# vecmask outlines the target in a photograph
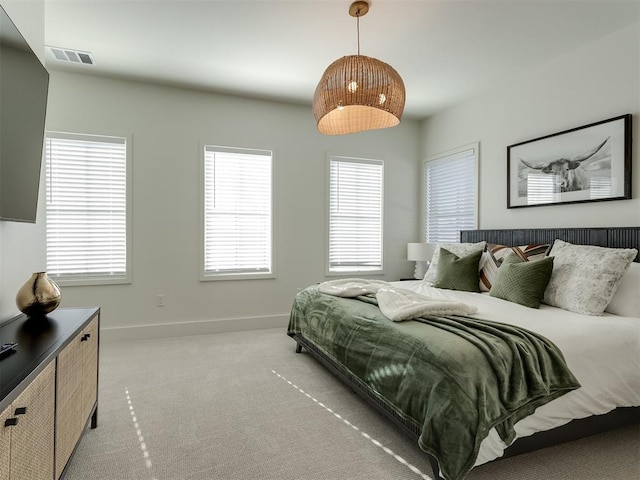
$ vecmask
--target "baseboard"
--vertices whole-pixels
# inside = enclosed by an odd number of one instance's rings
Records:
[[[289,320],[289,314],[255,317],[193,321],[165,324],[141,325],[118,327],[102,327],[100,333],[100,342],[115,342],[133,340],[142,340],[200,335],[240,331],[244,331],[273,328],[286,328]]]

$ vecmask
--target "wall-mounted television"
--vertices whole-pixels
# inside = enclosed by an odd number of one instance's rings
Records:
[[[35,223],[44,138],[45,119],[49,79],[49,73],[0,5],[0,219]]]

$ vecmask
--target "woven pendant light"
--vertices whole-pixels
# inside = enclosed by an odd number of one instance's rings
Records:
[[[332,63],[325,71],[315,90],[313,105],[313,111],[320,134],[339,135],[395,126],[399,124],[405,104],[405,88],[402,79],[393,67],[377,59],[360,55],[359,42],[359,18],[368,12],[368,3],[364,1],[356,1],[350,6],[349,13],[358,19],[358,55],[345,56]]]

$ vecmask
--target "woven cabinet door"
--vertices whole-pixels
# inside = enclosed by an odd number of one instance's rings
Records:
[[[85,423],[90,415],[97,399],[98,365],[98,319],[96,318],[84,329],[83,333],[87,340],[83,342],[83,365],[82,370],[83,374],[82,389],[82,419]]]
[[[82,373],[84,344],[81,340],[82,334],[80,334],[71,341],[57,357],[57,371],[56,438],[56,473],[55,478],[59,479],[82,433],[86,420],[81,414],[82,408]]]
[[[9,426],[5,426],[5,421],[11,417],[12,409],[11,411],[11,405],[2,412],[0,412],[0,480],[9,480],[10,456],[10,446],[11,432],[13,427]]]
[[[55,362],[51,362],[16,399],[12,404],[13,413],[18,419],[18,424],[12,427],[11,440],[10,480],[52,480],[54,472],[54,420],[55,388]],[[22,408],[27,410],[23,414],[15,415],[16,411]]]

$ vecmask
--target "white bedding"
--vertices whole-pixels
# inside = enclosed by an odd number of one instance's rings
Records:
[[[556,344],[562,351],[569,367],[583,386],[537,409],[535,413],[517,423],[515,429],[518,437],[523,437],[564,425],[572,420],[609,412],[617,407],[640,406],[640,318],[610,315],[588,316],[544,305],[537,310],[492,297],[485,293],[475,293],[436,289],[421,281],[391,282],[395,286],[434,298],[460,301],[478,308],[475,317],[512,324],[540,333]],[[483,442],[476,463],[480,465],[501,456],[506,447],[494,429]]]

